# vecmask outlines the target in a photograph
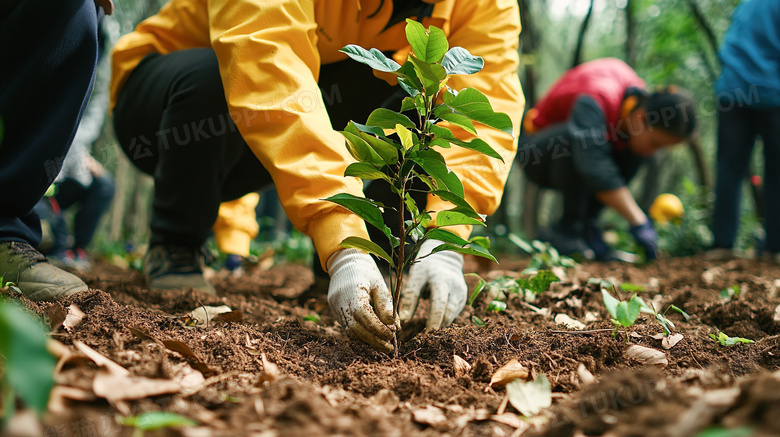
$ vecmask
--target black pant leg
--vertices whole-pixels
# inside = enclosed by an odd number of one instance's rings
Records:
[[[247,193],[258,190],[271,183],[270,175],[251,151],[234,124],[228,111],[216,56],[211,48],[176,51],[167,55],[150,55],[136,68],[121,91],[115,111],[115,127],[121,146],[132,162],[142,170],[154,176],[155,188],[151,226],[151,244],[198,246],[204,243],[217,216],[219,205],[222,201],[235,199]]]
[[[57,175],[72,140],[92,86],[97,57],[97,24],[98,10],[93,0],[63,0],[59,1],[25,0],[0,0],[0,59],[4,60],[0,72],[0,115],[4,127],[0,145],[0,240],[18,240],[37,246],[41,237],[40,222],[33,209]]]

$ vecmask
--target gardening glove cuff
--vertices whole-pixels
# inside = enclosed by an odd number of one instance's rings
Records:
[[[399,308],[399,315],[402,322],[407,322],[413,317],[418,305],[421,293],[427,286],[431,294],[431,307],[426,326],[428,330],[438,329],[444,326],[449,326],[464,308],[467,298],[467,287],[463,273],[464,257],[460,254],[452,251],[432,252],[435,248],[444,243],[437,240],[427,240],[422,245],[415,262],[410,269],[409,275],[401,296]]]
[[[388,353],[394,349],[390,341],[393,337],[394,322],[392,297],[375,262],[368,254],[356,249],[344,249],[336,252],[328,259],[328,269],[330,276],[328,295],[328,303],[336,318],[350,336],[366,343],[376,350]]]
[[[644,224],[631,227],[630,232],[637,242],[645,251],[645,255],[648,260],[657,259],[657,242],[658,238],[656,233],[650,220],[648,219]]]

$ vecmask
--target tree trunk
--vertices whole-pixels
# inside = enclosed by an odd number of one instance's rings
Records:
[[[577,44],[574,54],[572,65],[572,69],[580,64],[581,64],[582,51],[584,43],[584,39],[592,14],[595,0],[591,0],[589,8],[580,28]]]
[[[693,157],[697,172],[699,184],[703,186],[710,187],[710,182],[705,159],[699,136],[694,134],[689,140],[688,145]]]
[[[633,11],[633,5],[632,0],[626,0],[625,12],[626,32],[625,51],[626,63],[631,66],[634,66],[636,62],[635,57],[635,44],[634,35],[635,25]]]

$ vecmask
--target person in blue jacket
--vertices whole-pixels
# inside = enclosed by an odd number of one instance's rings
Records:
[[[719,126],[718,135],[716,198],[712,226],[714,237],[713,249],[707,254],[710,259],[726,258],[732,256],[738,227],[742,184],[748,172],[750,160],[757,136],[762,137],[765,167],[764,184],[764,223],[766,231],[766,247],[776,262],[780,262],[780,204],[772,197],[780,193],[780,0],[745,0],[735,10],[731,24],[719,51],[719,56],[722,62],[722,72],[715,85],[717,109]]]

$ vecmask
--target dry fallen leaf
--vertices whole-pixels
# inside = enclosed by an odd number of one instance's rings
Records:
[[[129,373],[126,369],[78,340],[74,340],[73,345],[77,350],[92,360],[97,365],[100,367],[104,367],[109,373],[117,375],[129,375]]]
[[[71,400],[75,401],[88,402],[95,400],[97,397],[93,392],[69,386],[57,385],[51,391],[48,406],[48,412],[55,414],[62,414],[70,410],[72,407],[68,405]]]
[[[513,359],[497,370],[491,378],[490,386],[497,386],[504,385],[516,379],[528,380],[529,374],[528,369],[523,366],[517,359]]]
[[[192,367],[206,375],[217,373],[216,369],[209,366],[200,359],[187,345],[182,342],[174,340],[166,340],[161,343],[168,349],[179,353],[185,357]]]
[[[379,406],[383,407],[386,411],[391,412],[395,411],[398,407],[400,403],[400,399],[397,394],[393,391],[388,389],[381,389],[369,399]]]
[[[589,371],[583,363],[580,363],[578,367],[577,371],[580,381],[583,385],[587,385],[593,383],[595,379],[594,375]]]
[[[683,334],[677,333],[662,338],[662,345],[663,349],[669,350],[682,340],[684,338]]]
[[[441,409],[429,405],[428,407],[416,409],[412,411],[414,421],[420,423],[429,425],[435,427],[440,427],[446,425],[447,419]]]
[[[69,331],[81,323],[85,315],[75,304],[71,304],[68,308],[63,324],[64,328]]]
[[[262,352],[261,357],[263,367],[263,371],[260,376],[256,384],[257,386],[261,386],[266,382],[270,383],[277,379],[282,375],[277,365],[268,361],[264,352],[263,354]]]
[[[553,321],[558,324],[563,325],[569,328],[580,330],[584,329],[586,326],[585,324],[565,314],[558,314],[554,317]]]
[[[469,363],[458,355],[454,355],[454,371],[456,376],[459,377],[467,375],[471,371],[472,367]]]
[[[220,314],[232,312],[232,310],[228,305],[215,306],[201,306],[193,310],[185,316],[182,319],[186,326],[204,326],[213,321],[214,317]]]
[[[44,314],[49,321],[49,326],[51,331],[55,333],[65,320],[67,314],[67,310],[62,307],[62,305],[55,303],[44,310]]]
[[[237,323],[243,323],[243,313],[239,311],[229,311],[231,312],[220,313],[214,316],[211,321],[214,323],[230,323],[228,322]]]
[[[490,420],[510,426],[515,428],[519,430],[524,430],[530,427],[529,423],[520,419],[518,415],[514,413],[509,412],[498,415],[493,415],[489,417]]]
[[[526,382],[515,380],[507,385],[507,392],[510,402],[515,409],[528,418],[538,415],[541,411],[552,405],[552,398],[551,385],[545,375],[541,374],[535,381],[530,381]]]
[[[773,320],[776,322],[780,322],[780,305],[778,305],[775,310]]]
[[[119,375],[103,369],[101,369],[95,377],[92,387],[95,394],[100,397],[104,398],[112,405],[119,401],[130,400],[136,400],[158,395],[176,393],[180,392],[182,387],[175,381],[164,379],[155,379],[126,375]]]
[[[659,350],[637,345],[630,345],[624,353],[625,356],[636,359],[646,364],[664,366],[668,365],[668,360],[664,352]]]
[[[716,277],[724,273],[724,270],[720,267],[716,267],[709,269],[702,273],[701,277],[704,283],[710,286],[714,281]]]

